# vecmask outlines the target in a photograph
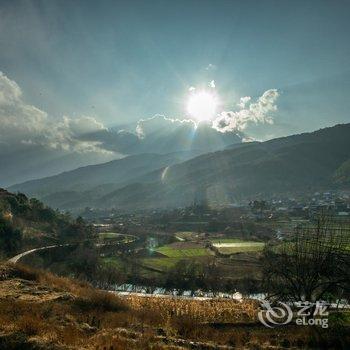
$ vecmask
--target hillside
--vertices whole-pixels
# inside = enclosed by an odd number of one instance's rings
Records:
[[[101,164],[82,167],[72,171],[62,173],[54,176],[36,180],[29,181],[19,185],[10,186],[10,190],[14,190],[23,192],[29,195],[36,195],[43,196],[62,191],[83,191],[90,190],[99,185],[111,185],[122,184],[126,182],[132,182],[152,171],[175,163],[180,161],[182,154],[168,154],[164,155],[156,154],[143,154],[139,155],[131,156]]]
[[[92,229],[88,226],[79,218],[74,220],[68,215],[60,213],[48,207],[35,198],[28,198],[23,194],[14,194],[0,188],[0,257],[10,257],[18,253],[32,248],[74,240],[82,239],[92,234]]]
[[[340,166],[336,171],[334,175],[334,182],[340,185],[350,186],[350,158],[343,163]]]
[[[334,327],[320,331],[316,327],[298,326],[278,327],[274,329],[266,328],[257,321],[257,302],[250,300],[241,301],[220,299],[198,300],[174,298],[127,296],[119,297],[110,293],[94,289],[88,284],[56,276],[50,273],[19,265],[0,264],[0,349],[55,350],[81,349],[138,350],[148,349],[161,350],[182,350],[186,349],[203,350],[259,349],[304,348],[320,348],[321,344],[332,344],[338,349],[346,349],[349,343],[348,326]]]
[[[343,184],[336,180],[338,174],[346,171],[346,162],[350,157],[350,124],[343,124],[309,133],[280,138],[261,143],[257,142],[243,144],[220,151],[206,154],[181,162],[167,158],[157,159],[152,166],[145,166],[136,175],[134,165],[124,167],[122,160],[80,169],[53,178],[60,181],[52,181],[52,178],[44,179],[13,187],[14,190],[31,191],[40,196],[49,186],[55,193],[40,197],[49,204],[67,209],[81,208],[88,205],[98,207],[116,207],[128,209],[185,206],[197,201],[204,201],[214,204],[223,204],[258,195],[269,196],[275,194],[295,193],[299,191],[310,191],[332,188]],[[84,188],[88,177],[96,187],[85,192]],[[118,183],[124,177],[127,181],[114,187],[106,186],[107,181]],[[108,170],[114,164],[118,165],[118,173]],[[66,188],[60,194],[63,184]]]
[[[0,174],[0,186],[10,186],[30,180],[52,176],[63,172],[69,172],[79,167],[89,167],[89,165],[100,164],[113,160],[120,159],[126,156],[139,156],[140,160],[145,153],[150,154],[188,153],[193,156],[221,149],[228,145],[241,142],[243,135],[231,132],[224,134],[204,124],[200,125],[196,130],[194,123],[186,123],[166,121],[161,117],[145,123],[144,128],[144,134],[138,136],[136,132],[137,122],[130,126],[130,131],[118,128],[105,129],[78,135],[82,142],[100,145],[102,152],[81,152],[49,148],[33,144],[16,147],[11,147],[2,142],[0,150],[0,166],[2,170]]]
[[[334,175],[337,170],[350,156],[350,123],[309,133],[282,138],[260,143],[241,145],[232,149],[206,154],[168,168],[162,181],[154,182],[151,186],[142,184],[130,185],[105,196],[99,204],[113,205],[122,207],[128,205],[153,207],[158,206],[178,206],[187,205],[194,201],[205,201],[218,204],[228,203],[241,198],[246,198],[250,196],[295,193],[299,191],[310,191],[335,187]]]

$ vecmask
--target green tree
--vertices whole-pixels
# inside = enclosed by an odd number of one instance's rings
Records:
[[[13,227],[12,226],[9,222],[3,219],[0,219],[0,246],[5,255],[8,256],[12,255],[17,252],[20,246],[21,238],[21,232],[17,229]]]

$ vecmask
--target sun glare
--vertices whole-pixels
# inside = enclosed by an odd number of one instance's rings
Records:
[[[217,97],[212,93],[205,91],[199,91],[193,93],[189,98],[187,106],[187,112],[198,121],[210,120],[215,116],[218,103]]]

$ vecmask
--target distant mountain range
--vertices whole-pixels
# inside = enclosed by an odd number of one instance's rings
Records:
[[[86,206],[97,207],[112,207],[130,210],[134,209],[185,206],[197,201],[212,204],[225,204],[249,197],[317,190],[341,186],[349,186],[350,142],[350,124],[343,124],[313,132],[260,142],[236,144],[220,151],[200,155],[195,157],[190,152],[182,152],[167,154],[142,154],[98,165],[81,168],[55,176],[12,186],[11,191],[20,191],[32,196],[37,196],[49,205],[63,209],[81,209]]]
[[[4,187],[30,180],[55,175],[64,171],[69,171],[87,165],[104,163],[111,160],[118,159],[131,155],[150,153],[165,154],[186,152],[188,157],[193,157],[197,155],[225,148],[226,146],[242,142],[243,134],[234,132],[222,133],[214,129],[206,123],[202,123],[197,126],[192,122],[167,119],[159,116],[132,124],[125,128],[116,128],[104,129],[80,135],[78,141],[99,145],[100,151],[80,152],[76,150],[68,150],[57,148],[52,148],[34,144],[21,144],[17,148],[0,142],[0,186]]]
[[[83,167],[57,175],[36,180],[29,181],[19,185],[11,186],[11,189],[41,198],[45,201],[61,208],[66,206],[69,202],[69,207],[76,205],[75,202],[85,201],[89,202],[102,196],[109,193],[114,190],[139,181],[146,182],[148,178],[153,179],[153,172],[186,159],[186,153],[163,154],[144,154],[131,156],[101,164],[94,165]]]

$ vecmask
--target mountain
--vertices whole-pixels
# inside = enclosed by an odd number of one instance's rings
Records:
[[[127,156],[148,153],[163,154],[185,152],[191,157],[216,150],[222,149],[231,144],[241,143],[242,135],[235,133],[222,133],[214,129],[209,125],[202,123],[197,126],[190,122],[173,121],[154,118],[150,121],[146,120],[138,129],[140,134],[136,133],[134,125],[134,131],[118,129],[104,129],[80,135],[79,142],[91,145],[99,145],[99,151],[91,149],[87,152],[82,152],[42,146],[33,144],[22,144],[18,146],[8,145],[0,142],[0,186],[9,186],[31,180],[56,175],[63,172],[94,164],[100,164]]]
[[[231,203],[236,200],[259,195],[266,196],[335,187],[334,174],[350,156],[350,124],[344,124],[310,133],[300,134],[259,143],[247,143],[227,150],[206,154],[169,167],[162,179],[147,185],[140,183],[128,186],[117,190],[105,196],[96,204],[120,207],[167,207],[182,206],[190,204],[194,201],[204,201],[215,204]]]
[[[172,155],[142,155],[91,167],[82,168],[56,177],[39,180],[16,186],[10,189],[41,196],[46,190],[46,197],[41,197],[46,203],[57,204],[60,208],[69,209],[81,208],[87,205],[95,207],[114,207],[126,209],[172,207],[189,205],[195,201],[205,201],[211,204],[223,204],[258,195],[266,196],[330,188],[341,185],[336,180],[338,174],[347,169],[346,163],[350,158],[350,124],[343,124],[309,133],[285,137],[263,142],[246,143],[230,147],[224,150],[201,155],[184,161]],[[140,170],[136,172],[138,161]],[[106,184],[113,182],[114,187]],[[48,195],[47,188],[52,189]]]
[[[70,206],[75,206],[74,202],[90,202],[95,199],[118,188],[122,188],[128,184],[139,181],[144,182],[150,182],[155,180],[154,175],[158,177],[158,172],[153,172],[189,158],[194,153],[179,152],[170,154],[143,154],[130,156],[102,164],[92,165],[80,168],[53,176],[41,179],[28,181],[18,185],[11,186],[8,190],[17,191],[42,199],[48,204],[55,207],[63,207],[71,202]]]
[[[350,184],[350,158],[343,163],[341,165],[336,171],[334,175],[334,182],[340,185],[345,185],[349,186]]]
[[[91,164],[105,163],[110,160],[123,157],[123,155],[115,153],[88,152],[86,153],[65,151],[58,149],[53,149],[42,146],[31,145],[27,145],[17,148],[0,143],[0,186],[7,187],[16,183],[20,183],[32,179],[45,177],[54,175],[64,171],[68,171],[83,166]]]

